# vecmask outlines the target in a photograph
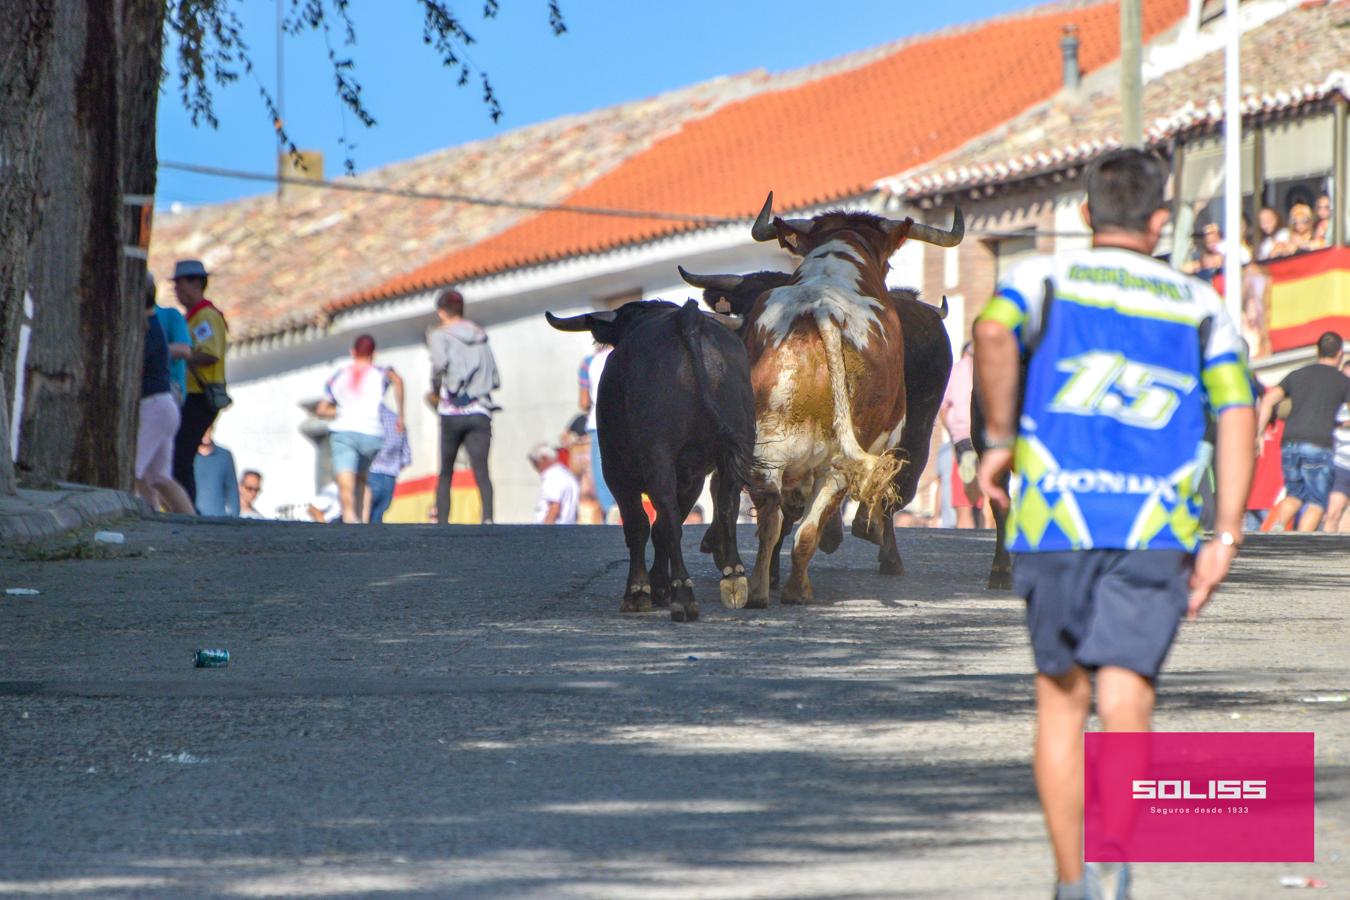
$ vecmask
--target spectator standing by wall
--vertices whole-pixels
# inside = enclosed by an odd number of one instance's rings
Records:
[[[1273,529],[1287,529],[1298,513],[1297,530],[1301,532],[1317,531],[1327,509],[1333,478],[1333,433],[1341,405],[1350,401],[1350,378],[1340,371],[1343,358],[1343,339],[1336,332],[1325,332],[1317,341],[1317,362],[1291,372],[1278,386],[1268,389],[1262,399],[1258,421],[1258,434],[1263,433],[1280,403],[1287,397],[1292,400],[1292,409],[1286,421],[1281,447],[1281,458],[1286,494],[1276,509]]]
[[[973,345],[968,341],[952,370],[939,412],[952,443],[951,504],[956,514],[956,527],[960,529],[972,529],[980,526],[983,513],[982,498],[977,481],[977,456],[971,437],[971,402],[973,386]]]
[[[491,393],[500,387],[499,372],[484,329],[464,317],[464,299],[458,291],[447,289],[436,299],[438,324],[427,336],[431,362],[431,391],[426,398],[440,416],[440,469],[436,492],[437,523],[446,524],[449,520],[454,467],[461,445],[467,450],[481,503],[481,523],[492,524],[494,517],[493,491],[488,463],[492,432],[491,417],[499,408],[492,402]]]
[[[392,368],[374,365],[376,345],[373,336],[363,334],[356,338],[350,351],[351,359],[339,367],[324,384],[325,398],[316,408],[316,414],[333,420],[330,426],[330,442],[334,475],[339,488],[343,523],[358,524],[362,522],[367,480],[371,466],[385,443],[381,414],[387,389],[392,386],[397,410],[395,426],[400,433],[404,430],[404,388],[402,380]]]
[[[540,491],[535,514],[535,523],[547,525],[576,524],[580,492],[580,488],[576,478],[568,468],[561,463],[555,450],[547,444],[539,444],[529,454],[530,462],[540,476]]]
[[[380,524],[393,499],[399,472],[411,463],[411,451],[406,430],[395,412],[382,402],[379,412],[383,435],[382,447],[372,463],[368,478],[370,499],[369,520],[371,524]]]
[[[193,345],[191,354],[186,360],[186,396],[182,409],[180,426],[175,439],[173,475],[191,498],[196,501],[195,469],[198,450],[203,436],[212,425],[220,411],[216,397],[223,395],[226,382],[227,327],[224,316],[204,294],[210,277],[201,261],[188,259],[176,262],[173,280],[176,297],[184,309]]]
[[[1001,483],[1018,460],[1012,484],[1016,506],[1009,526],[1015,589],[1024,599],[1036,670],[1037,723],[1033,769],[1060,879],[1055,896],[1061,900],[1129,896],[1129,870],[1118,864],[1084,866],[1084,737],[1094,691],[1104,730],[1111,732],[1149,731],[1157,677],[1184,615],[1195,617],[1227,574],[1241,542],[1244,507],[1252,474],[1255,412],[1238,329],[1213,289],[1150,258],[1168,216],[1163,194],[1170,173],[1159,157],[1127,148],[1105,154],[1087,170],[1085,217],[1093,233],[1093,248],[1034,258],[1012,268],[976,322],[976,365],[988,430],[979,481],[992,502],[1010,503]],[[1210,411],[1217,417],[1218,495],[1215,539],[1200,548],[1199,509],[1191,493],[1196,457]],[[1060,472],[1106,472],[1172,486],[1171,496],[1115,492],[1114,478],[1065,481]],[[1019,355],[1032,344],[1024,401],[1018,416]]]
[[[613,348],[605,344],[597,344],[594,352],[583,360],[579,374],[579,407],[587,414],[586,431],[589,439],[591,460],[590,473],[597,502],[601,508],[603,517],[607,519],[611,510],[615,508],[615,500],[604,480],[598,431],[596,402],[601,378],[608,358]]]
[[[239,486],[240,507],[239,512],[240,518],[257,519],[264,519],[269,518],[256,509],[256,504],[261,492],[262,476],[257,470],[248,469],[244,471],[240,477]]]
[[[228,449],[213,442],[212,430],[208,429],[203,435],[194,459],[194,479],[197,486],[196,508],[199,514],[206,516],[239,516],[240,504],[234,457]]]
[[[174,442],[180,419],[180,410],[173,394],[170,373],[171,347],[156,315],[154,285],[152,279],[147,293],[146,321],[135,468],[134,473],[137,493],[154,507],[162,503],[171,512],[193,515],[196,511],[183,488],[171,478]]]
[[[168,341],[170,352],[169,373],[176,404],[181,408],[187,396],[187,361],[193,352],[191,336],[187,321],[182,312],[175,308],[155,305],[154,313]],[[151,302],[155,303],[156,289],[154,275],[147,274]]]

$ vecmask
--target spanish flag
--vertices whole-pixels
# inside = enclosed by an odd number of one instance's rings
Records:
[[[396,485],[393,500],[382,521],[391,524],[423,524],[434,521],[435,493],[438,477],[434,474],[400,481]],[[465,469],[457,469],[452,476],[450,524],[479,524],[481,519],[481,501],[472,471]]]
[[[1271,349],[1275,352],[1313,345],[1323,332],[1334,331],[1345,337],[1350,335],[1350,247],[1333,247],[1264,263],[1273,283],[1267,317]]]

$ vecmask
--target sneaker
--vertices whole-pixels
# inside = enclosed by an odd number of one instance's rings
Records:
[[[1131,874],[1127,863],[1088,863],[1086,867],[1085,880],[1088,890],[1087,896],[1093,900],[1130,900]]]
[[[1053,900],[1089,900],[1085,878],[1081,878],[1072,884],[1061,882],[1057,884]]]

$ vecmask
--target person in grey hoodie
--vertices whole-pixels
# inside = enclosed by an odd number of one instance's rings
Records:
[[[427,341],[430,353],[432,390],[427,396],[428,402],[440,415],[440,469],[436,493],[436,511],[438,524],[447,524],[450,514],[451,488],[455,462],[461,445],[467,450],[481,502],[483,525],[493,522],[493,491],[488,468],[488,456],[491,440],[491,416],[498,408],[491,399],[491,392],[500,386],[499,374],[486,332],[478,325],[463,317],[464,299],[458,291],[447,289],[436,298],[438,325],[427,333]]]

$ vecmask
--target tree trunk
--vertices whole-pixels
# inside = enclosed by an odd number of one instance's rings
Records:
[[[0,494],[13,494],[16,487],[11,440],[11,413],[15,396],[20,317],[27,285],[30,240],[38,214],[37,185],[40,148],[38,138],[44,119],[40,85],[54,38],[52,9],[48,0],[0,0],[0,63]]]
[[[41,89],[47,119],[39,135],[43,162],[38,193],[45,200],[29,260],[29,284],[35,307],[18,462],[21,474],[37,483],[66,480],[127,489],[132,482],[144,320],[144,261],[125,256],[122,246],[133,237],[122,194],[152,193],[154,182],[154,117],[160,69],[163,0],[53,0],[55,41]]]

